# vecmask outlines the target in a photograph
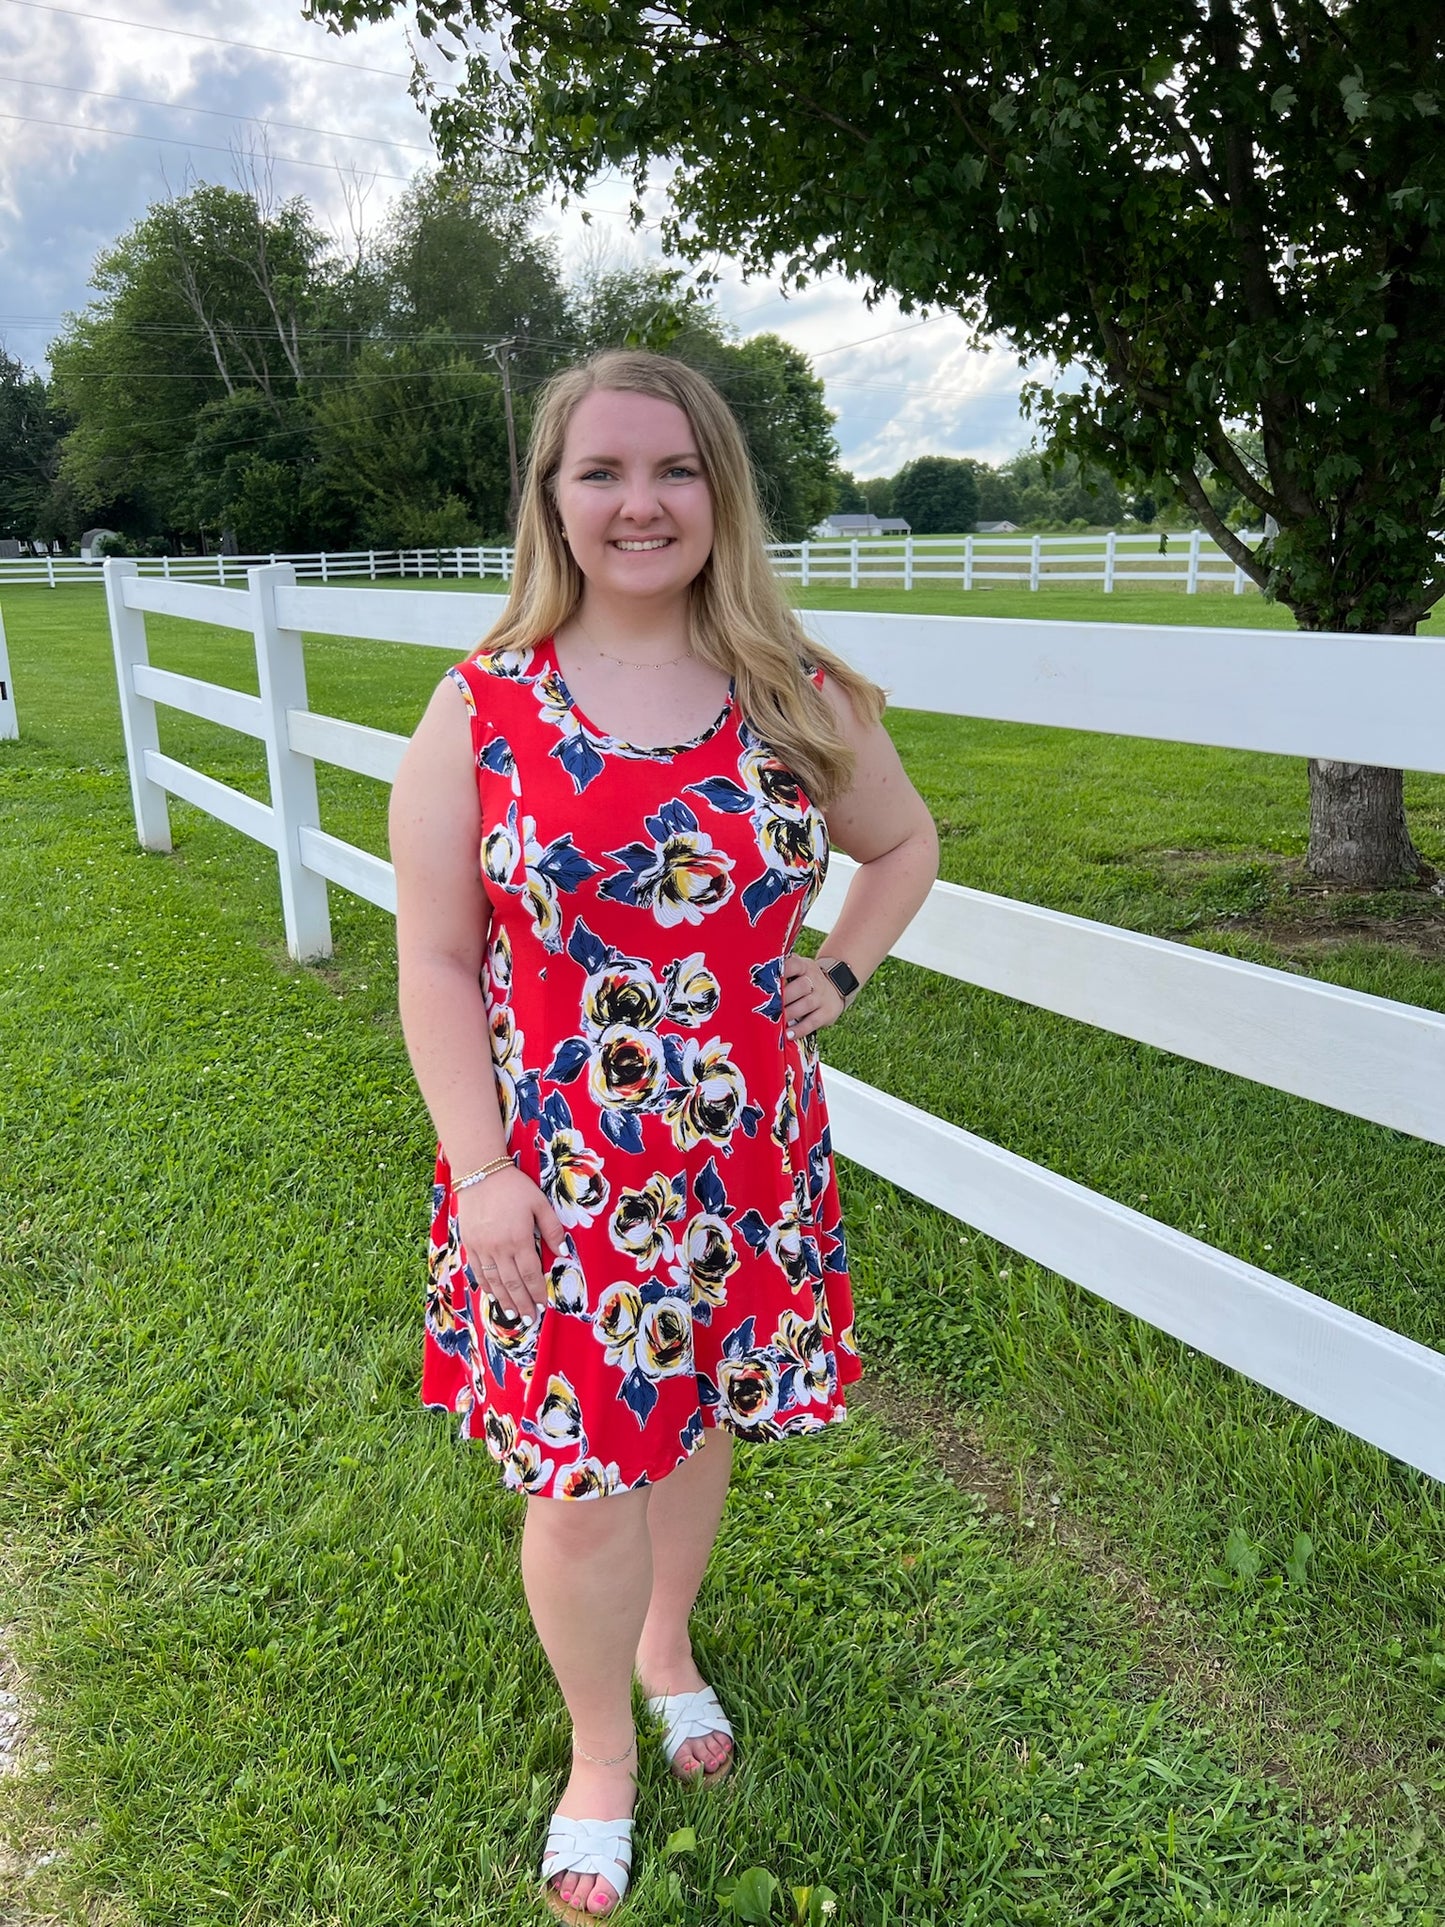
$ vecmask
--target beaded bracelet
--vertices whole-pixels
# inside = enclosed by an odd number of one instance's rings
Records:
[[[514,1168],[512,1156],[503,1155],[461,1178],[453,1180],[452,1188],[454,1193],[470,1186],[476,1185],[505,1168]]]

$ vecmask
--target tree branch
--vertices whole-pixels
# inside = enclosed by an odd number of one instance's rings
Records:
[[[1257,558],[1254,552],[1229,529],[1211,503],[1197,474],[1190,468],[1174,475],[1173,479],[1184,497],[1223,552],[1262,589],[1267,588],[1269,571]]]
[[[1244,498],[1263,513],[1280,518],[1280,504],[1277,497],[1258,480],[1230,441],[1217,416],[1204,421],[1204,446],[1217,470],[1229,480]]]

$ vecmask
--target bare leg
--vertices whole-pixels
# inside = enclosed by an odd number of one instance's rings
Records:
[[[653,1582],[647,1489],[584,1501],[529,1499],[522,1548],[522,1574],[533,1621],[572,1719],[575,1745],[605,1761],[626,1753],[616,1765],[600,1766],[574,1756],[572,1771],[557,1809],[573,1818],[622,1819],[632,1812],[636,1764],[631,1696],[632,1659],[645,1620]],[[553,1884],[562,1898],[579,1909],[602,1915],[618,1900],[609,1882],[592,1875],[560,1875]]]
[[[707,1428],[701,1449],[650,1490],[647,1519],[652,1549],[653,1591],[637,1648],[637,1673],[648,1695],[696,1690],[705,1683],[693,1659],[688,1620],[720,1525],[732,1464],[732,1437],[719,1428]],[[714,1771],[726,1762],[731,1743],[724,1734],[716,1734],[684,1744],[676,1759],[682,1771]]]

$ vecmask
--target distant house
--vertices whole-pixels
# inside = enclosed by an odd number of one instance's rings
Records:
[[[98,527],[87,531],[82,535],[80,545],[80,561],[90,564],[99,564],[104,560],[103,555],[96,553],[95,544],[107,536],[113,536],[116,532],[102,527]]]
[[[835,513],[826,518],[820,530],[826,536],[845,537],[911,533],[911,525],[902,518],[880,518],[870,513]]]
[[[982,521],[976,524],[976,532],[982,534],[1004,534],[1020,532],[1018,525],[1008,520]]]

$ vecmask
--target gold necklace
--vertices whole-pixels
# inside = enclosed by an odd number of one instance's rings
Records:
[[[694,652],[689,647],[682,655],[664,659],[660,662],[651,662],[620,658],[601,648],[582,623],[579,616],[574,611],[572,619],[584,637],[599,655],[606,659],[630,668],[645,667],[654,669],[674,664],[691,658]]]

